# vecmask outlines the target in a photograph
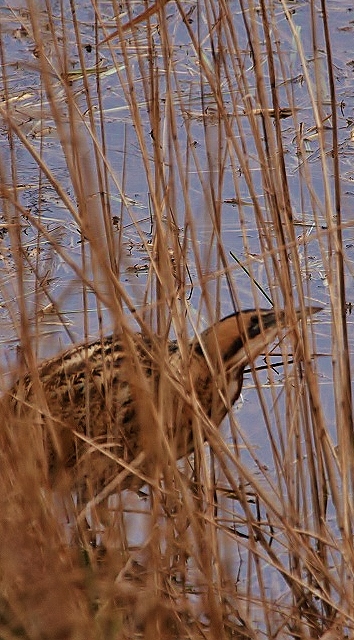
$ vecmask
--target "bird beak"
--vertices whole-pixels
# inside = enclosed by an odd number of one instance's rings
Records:
[[[315,306],[306,306],[304,307],[305,317],[308,317],[317,313],[318,313],[323,310],[323,307]],[[296,316],[298,320],[302,319],[302,309],[296,309]]]
[[[261,316],[261,322],[264,330],[269,328],[278,326],[283,327],[288,324],[288,319],[284,310],[277,311],[275,310],[262,311]],[[313,307],[307,306],[304,309],[304,314],[305,318],[317,313],[323,309],[322,307],[312,306]],[[299,308],[295,310],[296,318],[297,320],[301,320],[303,317],[303,310]]]

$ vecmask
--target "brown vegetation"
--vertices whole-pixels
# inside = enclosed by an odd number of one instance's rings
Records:
[[[287,5],[228,3],[130,2],[99,6],[60,5],[60,15],[29,0],[22,10],[4,10],[0,25],[0,50],[3,88],[0,113],[3,154],[0,171],[3,218],[1,297],[3,316],[3,395],[28,374],[36,391],[25,399],[29,410],[15,413],[3,404],[0,459],[0,638],[56,639],[187,638],[340,638],[353,636],[353,424],[345,289],[346,259],[340,186],[337,99],[326,6],[322,5],[323,39],[313,1],[305,8],[312,25],[313,65],[310,74],[300,30]],[[142,443],[142,457],[153,447],[154,465],[147,484],[139,480],[140,492],[123,491],[113,472],[107,491],[91,483],[89,466],[74,491],[65,471],[53,486],[48,473],[48,451],[42,428],[46,405],[38,363],[67,345],[124,332],[135,363],[137,350],[131,337],[137,329],[149,336],[158,336],[158,392],[153,400],[142,384],[138,411],[157,433]],[[167,403],[162,398],[175,383],[165,356],[169,339],[175,339],[186,364],[191,335],[200,337],[205,326],[238,309],[265,307],[265,295],[279,314],[285,308],[291,329],[276,351],[276,361],[268,354],[260,369],[251,362],[242,412],[230,411],[221,431],[214,430],[207,414],[193,435],[193,454],[178,462],[176,453],[160,445]],[[110,458],[110,474],[117,461],[83,429],[76,437],[99,454],[86,459],[100,477],[99,460]],[[327,304],[319,323],[295,324],[295,309]],[[330,347],[333,366],[316,357],[316,339]],[[312,135],[316,136],[317,163],[312,165],[306,148]],[[301,75],[306,97],[298,93],[293,61]],[[321,40],[327,65],[322,73],[316,36]],[[192,406],[182,374],[178,390]],[[314,272],[326,274],[328,288],[320,287]],[[199,425],[202,412],[196,402],[192,418]],[[55,443],[55,430],[48,420],[46,427]],[[325,129],[331,116],[331,140]],[[16,68],[12,55],[23,56]],[[9,346],[19,344],[16,358]],[[321,94],[326,85],[329,101]]]

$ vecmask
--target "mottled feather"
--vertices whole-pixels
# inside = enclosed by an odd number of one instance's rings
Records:
[[[244,368],[258,356],[276,337],[278,332],[286,323],[285,311],[261,310],[247,310],[231,315],[218,322],[190,341],[187,352],[187,358],[183,359],[176,342],[168,342],[165,359],[161,358],[161,344],[147,339],[138,334],[107,337],[103,340],[77,346],[41,364],[36,376],[28,374],[20,378],[0,402],[3,414],[21,419],[29,416],[43,427],[50,477],[54,482],[62,469],[75,468],[76,478],[88,476],[94,468],[95,481],[101,487],[123,468],[112,457],[130,465],[142,451],[146,454],[141,473],[148,473],[159,446],[158,436],[162,418],[162,436],[166,438],[178,459],[193,449],[193,428],[199,408],[217,428],[241,392]],[[137,488],[142,482],[128,475],[120,488]],[[92,446],[74,436],[74,432],[90,439]],[[306,309],[306,314],[317,312],[319,308]],[[300,310],[295,315],[300,318]]]

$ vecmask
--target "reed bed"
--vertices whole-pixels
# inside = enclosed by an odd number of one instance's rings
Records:
[[[37,418],[39,404],[28,408],[27,418],[3,414],[0,441],[0,639],[119,638],[351,638],[354,634],[353,579],[353,423],[351,389],[348,281],[353,272],[348,245],[352,224],[343,205],[343,171],[351,126],[339,109],[337,67],[333,62],[331,14],[323,0],[320,13],[312,0],[302,10],[308,25],[300,29],[296,3],[206,1],[202,3],[171,1],[105,3],[27,2],[0,7],[1,105],[1,242],[2,392],[28,370],[35,381],[39,362],[74,344],[116,332],[129,336],[136,330],[159,338],[159,404],[142,390],[139,408],[149,426],[143,452],[154,461],[148,483],[137,492],[119,489],[120,479],[101,489],[85,478],[63,476],[54,488],[48,479],[48,461]],[[168,342],[172,337],[186,356],[180,375],[188,394],[187,340],[221,317],[239,309],[271,306],[287,310],[290,330],[247,374],[242,401],[217,432],[199,411],[195,419],[194,454],[179,462],[163,436],[164,423],[173,420],[168,402]],[[296,325],[294,310],[310,304],[325,307],[318,317]],[[108,453],[92,443],[94,466]]]

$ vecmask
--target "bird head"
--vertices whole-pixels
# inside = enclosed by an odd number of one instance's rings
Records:
[[[202,404],[210,416],[214,415],[214,421],[217,425],[225,415],[228,407],[234,403],[241,393],[243,378],[243,373],[246,365],[251,364],[275,339],[282,329],[290,327],[288,317],[284,310],[266,309],[256,309],[242,311],[228,316],[211,326],[202,333],[199,340],[195,339],[192,344],[192,352],[197,356],[192,374],[197,392]],[[305,318],[321,310],[319,307],[305,307]],[[297,321],[303,318],[302,313],[299,308],[295,313]]]
[[[202,335],[202,342],[205,347],[206,353],[214,363],[220,357],[227,372],[236,368],[242,369],[251,362],[264,351],[266,347],[274,341],[280,331],[288,326],[288,317],[284,310],[264,309],[254,309],[235,313],[224,318],[207,329]],[[305,316],[309,316],[320,311],[322,307],[305,307]],[[301,319],[302,311],[298,308],[295,312],[297,321]]]

